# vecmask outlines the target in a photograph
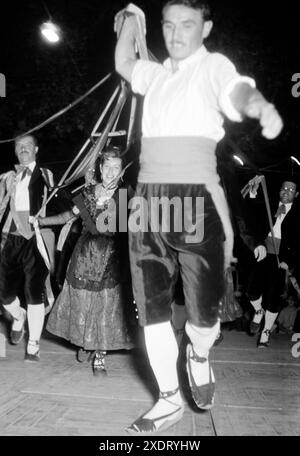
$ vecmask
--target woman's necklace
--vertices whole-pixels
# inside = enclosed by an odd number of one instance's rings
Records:
[[[98,206],[100,206],[104,204],[105,202],[111,198],[113,194],[116,189],[116,187],[110,189],[106,189],[102,184],[100,184],[96,186],[95,191],[96,202]]]

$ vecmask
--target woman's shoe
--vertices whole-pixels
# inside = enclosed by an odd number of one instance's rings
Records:
[[[159,400],[164,400],[172,405],[176,408],[172,412],[158,416],[155,418],[145,418],[145,414],[139,418],[130,426],[126,430],[129,434],[134,435],[143,435],[154,434],[163,431],[167,429],[176,423],[182,418],[184,410],[184,406],[171,401],[169,398],[173,396],[179,392],[179,388],[174,389],[176,390],[165,392],[160,392]]]
[[[269,345],[269,341],[271,333],[271,331],[267,329],[265,329],[261,334],[260,338],[258,342],[257,347],[260,348],[268,347]]]
[[[78,362],[82,363],[85,362],[90,362],[92,358],[92,357],[95,352],[90,350],[84,350],[83,348],[79,348],[81,349],[78,349],[76,357]]]
[[[105,366],[105,361],[106,351],[95,350],[95,355],[93,359],[93,366],[92,364],[93,369],[93,373],[95,376],[102,375],[107,375],[107,372]]]

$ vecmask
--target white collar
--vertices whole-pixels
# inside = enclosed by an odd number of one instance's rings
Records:
[[[27,165],[24,165],[31,170],[33,172],[34,169],[36,165],[36,161],[34,161],[32,162]]]
[[[287,210],[290,210],[291,208],[293,203],[285,203],[279,202],[278,208],[279,207],[284,204]]]
[[[203,43],[194,53],[185,59],[178,62],[178,69],[180,70],[185,68],[196,61],[200,61],[199,60],[204,58],[208,53],[208,52],[206,48]],[[164,67],[168,70],[173,71],[172,63],[170,57],[163,62]]]

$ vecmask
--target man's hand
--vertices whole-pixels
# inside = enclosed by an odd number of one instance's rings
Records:
[[[273,104],[267,103],[263,107],[261,111],[260,122],[261,127],[262,125],[262,135],[269,139],[273,139],[277,137],[280,133],[283,127],[283,122],[279,114]]]
[[[289,270],[289,266],[286,264],[288,263],[282,262],[279,264],[279,268],[283,269],[287,271]]]
[[[38,219],[34,216],[29,216],[29,223],[33,225],[34,226],[38,225]]]
[[[40,226],[44,226],[43,221],[44,218],[42,217],[29,216],[29,223],[33,225],[34,227],[37,226],[37,227]]]
[[[266,256],[267,253],[266,248],[264,245],[260,245],[255,248],[254,253],[255,258],[257,261],[258,262],[262,261]]]
[[[127,6],[127,7],[121,10],[115,15],[114,22],[114,31],[116,32],[117,36],[118,37],[119,37],[122,27],[127,16],[128,17],[133,16],[135,15],[140,17],[142,21],[142,23],[143,33],[146,34],[146,28],[145,15],[143,11],[135,5],[131,3]]]
[[[277,137],[280,133],[283,127],[283,122],[279,114],[274,105],[268,102],[262,97],[254,97],[254,99],[250,100],[246,109],[245,110],[246,115],[249,117],[258,119],[262,128],[262,135],[269,139],[273,139]]]
[[[119,36],[125,19],[126,9],[127,8],[125,8],[121,10],[115,15],[114,22],[114,30],[116,33],[118,38]]]
[[[115,51],[115,66],[116,72],[120,74],[125,80],[131,83],[132,73],[137,60],[137,53],[145,46],[143,41],[141,38],[141,34],[145,33],[145,17],[143,11],[131,4],[129,4],[126,9],[121,10],[115,17],[115,30],[118,35],[118,39]]]

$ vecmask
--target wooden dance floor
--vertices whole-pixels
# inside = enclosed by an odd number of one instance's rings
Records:
[[[124,428],[151,406],[155,392],[150,372],[140,350],[112,353],[107,358],[108,377],[103,378],[93,377],[90,365],[76,362],[74,348],[45,334],[41,344],[41,361],[36,364],[24,363],[24,343],[14,347],[6,343],[6,357],[0,358],[0,436],[126,436]],[[293,357],[291,336],[277,334],[272,336],[270,347],[265,349],[257,349],[255,339],[242,332],[224,330],[224,341],[212,350],[212,358],[217,384],[215,407],[209,412],[201,412],[195,409],[190,398],[186,374],[182,366],[184,359],[184,350],[180,358],[180,376],[186,403],[184,418],[176,425],[159,435],[168,436],[300,436],[300,357]],[[0,316],[0,329],[5,335],[7,330]],[[300,349],[294,349],[294,355],[300,355]]]

